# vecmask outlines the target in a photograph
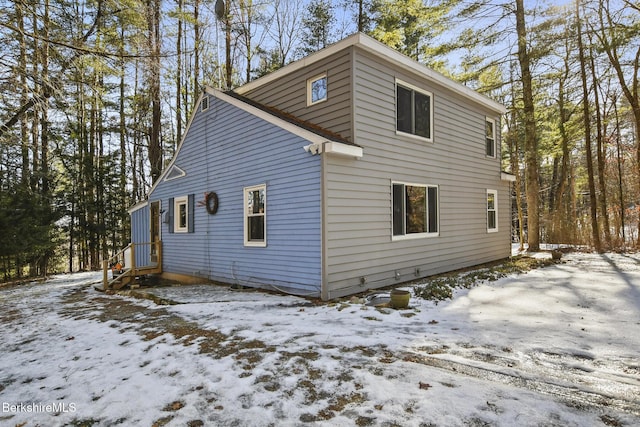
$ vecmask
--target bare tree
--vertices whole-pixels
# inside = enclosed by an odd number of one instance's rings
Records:
[[[518,42],[518,60],[521,71],[525,144],[525,173],[527,204],[527,225],[529,250],[536,251],[540,249],[540,235],[538,167],[539,163],[538,152],[538,144],[536,132],[536,123],[532,79],[530,67],[530,57],[528,48],[527,33],[523,0],[516,0],[516,26]]]
[[[640,177],[640,99],[639,95],[640,87],[640,33],[637,29],[640,24],[640,7],[635,3],[627,0],[623,1],[621,9],[613,12],[610,0],[598,0],[596,11],[599,21],[599,28],[594,32],[600,44],[600,48],[604,50],[617,77],[622,91],[631,108],[635,123],[636,145],[636,166]],[[640,178],[638,184],[640,187]]]
[[[577,34],[578,50],[580,62],[580,73],[582,82],[583,98],[582,102],[583,108],[583,115],[585,131],[585,146],[588,175],[592,233],[593,245],[597,251],[601,251],[601,246],[597,214],[597,204],[592,153],[591,130],[591,124],[589,100],[589,94],[587,78],[585,51],[582,38],[582,24],[580,16],[580,0],[576,0],[576,20]]]

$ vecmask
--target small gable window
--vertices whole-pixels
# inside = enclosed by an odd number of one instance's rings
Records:
[[[316,104],[327,100],[328,90],[327,77],[326,73],[319,75],[314,77],[307,80],[307,104],[308,106]]]
[[[495,120],[487,118],[485,121],[485,138],[486,152],[486,156],[491,157],[496,157],[496,137]]]
[[[206,111],[209,107],[209,97],[206,95],[204,95],[201,102],[201,111]]]
[[[396,84],[396,129],[398,133],[403,133],[416,136],[430,141],[432,140],[433,112],[433,97],[431,93],[417,88],[408,84],[398,81]]]

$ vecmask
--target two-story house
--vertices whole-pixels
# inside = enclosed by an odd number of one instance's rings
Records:
[[[176,154],[148,196],[148,200],[131,208],[133,243],[162,241],[162,273],[169,278],[196,281],[206,280],[279,290],[330,299],[510,256],[510,175],[500,172],[500,117],[505,107],[429,69],[364,34],[357,34],[230,92],[206,88]],[[135,257],[147,257],[151,254],[139,250]]]

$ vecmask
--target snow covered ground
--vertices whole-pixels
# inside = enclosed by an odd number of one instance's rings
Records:
[[[456,292],[455,299],[437,304],[412,297],[408,310],[381,309],[347,301],[325,304],[294,297],[202,285],[157,289],[155,294],[182,303],[164,307],[147,300],[98,293],[90,285],[100,279],[100,274],[87,273],[56,277],[44,283],[0,289],[0,425],[14,426],[300,426],[631,426],[640,424],[640,254],[567,254],[563,263]]]

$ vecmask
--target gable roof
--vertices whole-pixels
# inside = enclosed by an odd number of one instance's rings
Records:
[[[324,152],[359,158],[363,156],[363,149],[336,133],[331,132],[316,125],[299,119],[294,116],[271,107],[265,106],[233,92],[224,92],[211,87],[206,87],[198,100],[179,144],[170,162],[165,168],[156,182],[147,193],[147,197],[154,191],[158,184],[166,180],[168,176],[174,169],[176,160],[194,119],[199,112],[202,101],[205,95],[209,95],[243,110],[268,122],[319,146],[317,154]],[[187,173],[181,170],[184,177]]]
[[[448,89],[466,98],[474,101],[493,111],[502,114],[506,113],[506,108],[501,104],[435,71],[363,33],[355,33],[353,35],[297,61],[291,63],[267,75],[257,79],[235,89],[236,93],[243,94],[281,78],[291,73],[314,63],[352,46],[356,46],[368,52],[409,72],[419,75]]]
[[[251,106],[268,113],[279,119],[283,120],[289,123],[316,134],[328,140],[358,147],[358,145],[350,141],[339,134],[331,131],[313,123],[301,119],[291,114],[271,106],[264,105],[233,91],[226,91],[225,94],[237,99]]]

